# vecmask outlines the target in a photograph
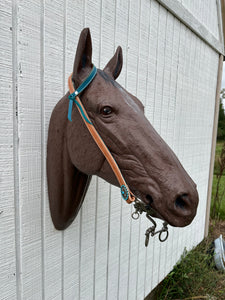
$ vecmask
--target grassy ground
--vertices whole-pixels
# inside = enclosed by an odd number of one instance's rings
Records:
[[[219,193],[222,198],[220,210],[218,211],[218,215],[219,219],[224,220],[225,220],[225,176],[224,174],[221,178],[220,183]],[[217,180],[218,180],[216,175],[214,175],[213,178],[212,196],[212,201],[211,208],[213,204],[213,200],[215,196],[216,192],[216,188]]]
[[[215,159],[214,172],[213,181],[212,194],[211,209],[212,209],[215,197],[216,192],[216,188],[218,180],[219,168],[218,159],[222,150],[223,142],[218,142],[216,146],[216,152]],[[221,205],[218,211],[218,218],[222,220],[225,220],[225,171],[223,175],[221,178],[219,186],[219,194],[221,198]]]
[[[219,141],[218,143],[217,141],[216,148],[215,157],[214,172],[215,175],[219,173],[218,159],[220,155],[222,148],[224,142],[223,141]]]
[[[216,147],[216,154],[215,154],[217,158],[220,154],[222,149],[223,143],[223,141],[218,141]]]

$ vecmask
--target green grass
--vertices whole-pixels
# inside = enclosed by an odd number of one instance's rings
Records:
[[[218,156],[220,155],[222,148],[224,142],[223,141],[219,141],[218,143],[217,141],[216,147],[216,151],[215,155]]]
[[[220,142],[222,141],[218,142],[217,142],[216,146],[215,157],[214,172],[214,174],[218,174],[219,172],[219,168],[218,159],[220,155],[222,148],[224,142]]]
[[[212,241],[212,238],[207,238],[194,249],[187,254],[182,257],[180,262],[175,266],[173,270],[163,281],[160,285],[156,292],[154,299],[161,300],[188,299],[207,299],[213,299],[212,296],[214,296],[214,299],[225,299],[225,291],[224,286],[225,282],[224,278],[224,274],[219,272],[215,268],[214,261],[210,249]]]
[[[220,142],[222,141],[216,143],[215,163],[214,166],[214,172],[215,176],[217,174],[219,174],[219,166],[218,159],[220,155],[224,142]]]
[[[222,197],[220,210],[218,211],[218,215],[219,219],[224,220],[225,220],[225,175],[224,175],[221,177],[219,189],[219,193],[220,197]],[[216,190],[216,185],[218,180],[216,175],[214,175],[213,178],[212,194],[212,198],[211,207],[212,209],[214,198],[215,198]]]
[[[216,193],[216,188],[218,180],[217,174],[218,176],[219,172],[219,168],[218,159],[220,155],[224,142],[217,142],[215,156],[214,174],[213,179],[212,194],[211,209],[211,213]],[[221,198],[221,205],[217,210],[217,215],[220,220],[225,220],[225,170],[224,173],[222,177],[221,178],[219,186],[219,195]]]

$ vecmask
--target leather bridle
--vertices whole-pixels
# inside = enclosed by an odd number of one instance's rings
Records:
[[[69,92],[70,90],[69,100],[68,119],[72,122],[71,116],[73,103],[75,103],[82,118],[86,126],[95,142],[105,157],[113,171],[118,181],[120,186],[121,194],[122,198],[129,204],[135,201],[136,197],[132,193],[129,188],[116,162],[103,140],[95,128],[93,124],[89,118],[87,113],[78,95],[90,84],[96,75],[97,71],[96,66],[95,68],[94,64],[92,70],[88,76],[75,91],[74,86],[72,80],[72,73],[68,80]]]
[[[68,84],[70,93],[69,97],[68,120],[72,122],[72,111],[73,103],[75,103],[82,118],[86,126],[95,142],[105,157],[113,171],[119,183],[122,198],[129,204],[134,203],[135,210],[131,215],[133,219],[137,220],[142,212],[146,212],[146,216],[154,225],[150,227],[146,230],[145,236],[146,234],[145,244],[146,248],[148,246],[149,238],[150,234],[152,236],[159,234],[159,239],[161,242],[165,241],[168,237],[168,229],[166,220],[163,222],[163,226],[161,230],[156,231],[156,222],[152,219],[151,215],[154,211],[152,208],[137,199],[133,193],[130,190],[115,160],[91,121],[78,95],[85,90],[92,81],[97,74],[97,70],[94,64],[90,73],[77,89],[75,89],[73,84],[72,77],[73,74],[70,75],[68,79]],[[163,237],[163,233],[166,235]]]

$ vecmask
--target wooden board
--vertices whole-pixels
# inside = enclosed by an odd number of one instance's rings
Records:
[[[18,155],[17,150],[17,117],[16,113],[17,93],[16,89],[17,85],[17,56],[16,51],[17,31],[17,27],[13,20],[17,15],[15,10],[12,11],[12,1],[1,1],[0,6],[0,67],[1,71],[0,76],[0,99],[1,103],[0,118],[0,134],[1,138],[0,143],[0,267],[0,289],[2,299],[15,299],[18,291],[19,294],[20,284],[19,272],[20,266],[19,259],[20,253],[19,232],[14,225],[19,225],[19,217],[14,208],[18,206],[18,182],[14,175],[18,175],[17,159]]]

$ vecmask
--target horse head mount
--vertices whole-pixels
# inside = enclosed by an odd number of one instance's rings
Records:
[[[50,209],[53,222],[56,229],[63,230],[71,224],[80,209],[90,182],[92,175],[97,175],[112,184],[120,187],[122,198],[129,203],[133,202],[135,210],[131,217],[137,218],[142,212],[146,212],[146,216],[154,224],[146,232],[146,246],[150,235],[159,234],[159,238],[162,242],[168,237],[167,223],[173,226],[182,227],[189,225],[196,214],[198,203],[198,193],[195,184],[186,172],[176,156],[155,130],[144,115],[144,108],[141,102],[134,96],[128,92],[115,81],[121,72],[123,60],[121,47],[118,47],[114,55],[103,70],[96,69],[92,62],[92,43],[89,29],[85,28],[81,33],[74,62],[73,72],[69,78],[69,92],[58,102],[52,113],[49,126],[47,150],[47,174]],[[151,216],[165,220],[162,230],[156,231],[156,224]]]

